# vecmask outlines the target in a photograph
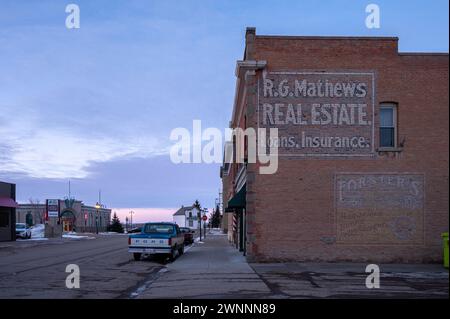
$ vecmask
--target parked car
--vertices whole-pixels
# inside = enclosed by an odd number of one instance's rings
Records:
[[[185,245],[188,244],[193,244],[194,242],[194,233],[196,232],[187,227],[180,227],[180,231],[183,233],[184,237],[184,241]]]
[[[128,239],[128,244],[129,246],[128,251],[132,253],[135,260],[140,260],[143,255],[167,255],[172,262],[175,259],[177,251],[180,256],[184,253],[184,236],[177,224],[166,222],[157,223],[153,222],[151,223],[146,223],[142,229],[141,233],[130,235]]]
[[[31,230],[25,223],[16,223],[16,238],[19,237],[25,239],[30,239],[32,235]]]
[[[138,228],[133,228],[129,230],[128,229],[128,233],[141,233],[142,229],[141,227],[136,227]]]

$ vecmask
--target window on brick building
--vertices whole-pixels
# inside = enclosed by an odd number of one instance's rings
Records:
[[[380,133],[379,137],[380,143],[380,147],[397,147],[397,106],[392,103],[384,103],[380,105]]]

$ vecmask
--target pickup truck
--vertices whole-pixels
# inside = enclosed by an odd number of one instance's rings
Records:
[[[140,260],[143,255],[167,255],[172,262],[175,259],[177,251],[180,256],[184,253],[184,236],[181,232],[177,224],[166,222],[160,222],[158,223],[152,222],[150,223],[146,223],[142,228],[142,232],[130,235],[128,238],[128,251],[133,254],[134,260]]]

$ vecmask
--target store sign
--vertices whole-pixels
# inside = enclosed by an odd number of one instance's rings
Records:
[[[420,174],[386,173],[350,173],[346,174],[337,174],[335,181],[336,232],[337,236],[336,243],[360,245],[380,244],[385,245],[422,245],[424,241],[424,176]]]
[[[59,217],[59,200],[57,199],[47,199],[47,216],[51,218],[55,218]]]
[[[278,138],[274,140],[268,140],[268,145],[279,146],[279,155],[283,156],[372,156],[374,152],[374,102],[375,98],[374,73],[340,72],[265,72],[258,84],[258,128],[278,128]]]

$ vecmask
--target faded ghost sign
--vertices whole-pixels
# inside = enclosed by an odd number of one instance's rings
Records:
[[[377,174],[350,173],[346,174],[336,174],[335,187],[336,227],[337,243],[348,244],[409,244],[423,244],[424,238],[424,177],[420,174],[403,174],[387,173]]]
[[[363,156],[373,155],[374,150],[373,142],[374,132],[374,73],[333,72],[265,72],[258,84],[258,127],[269,128],[274,127],[278,128],[279,136],[276,140],[270,140],[269,144],[279,146],[279,155],[294,156]]]

